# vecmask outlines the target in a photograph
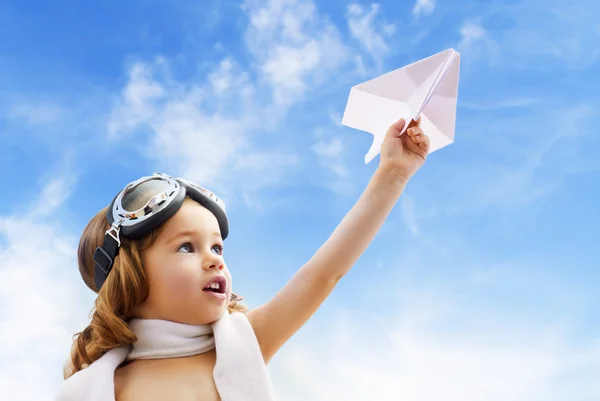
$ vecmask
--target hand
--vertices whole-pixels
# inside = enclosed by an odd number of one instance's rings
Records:
[[[424,163],[427,157],[429,151],[430,143],[429,137],[425,135],[420,127],[421,117],[417,121],[411,120],[406,132],[400,135],[405,123],[403,118],[390,126],[383,141],[381,151],[380,168],[398,175],[399,179],[407,181],[413,176]]]

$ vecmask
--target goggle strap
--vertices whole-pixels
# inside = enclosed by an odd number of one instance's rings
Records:
[[[110,230],[105,233],[103,245],[97,248],[94,254],[95,270],[94,275],[96,290],[99,291],[111,270],[114,264],[114,260],[118,253],[120,242],[117,234],[116,238]]]

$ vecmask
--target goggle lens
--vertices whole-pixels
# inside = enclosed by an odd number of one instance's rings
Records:
[[[124,192],[121,201],[121,206],[126,213],[132,213],[146,206],[153,196],[162,193],[169,188],[169,183],[165,180],[161,178],[150,178],[150,179],[129,187]]]

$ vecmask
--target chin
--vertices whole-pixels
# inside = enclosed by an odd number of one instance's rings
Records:
[[[228,312],[227,308],[225,304],[219,307],[213,306],[202,308],[193,316],[186,320],[188,324],[195,325],[199,325],[210,324],[220,319],[223,314]]]
[[[208,315],[205,324],[209,324],[214,322],[218,320],[226,313],[228,313],[228,311],[226,307],[225,308],[221,308],[221,310],[217,313],[211,314],[209,317]]]

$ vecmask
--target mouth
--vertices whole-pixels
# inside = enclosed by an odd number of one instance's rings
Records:
[[[203,291],[211,292],[220,294],[224,294],[226,290],[227,284],[225,277],[221,276],[217,276],[212,279],[207,284],[203,289]]]

